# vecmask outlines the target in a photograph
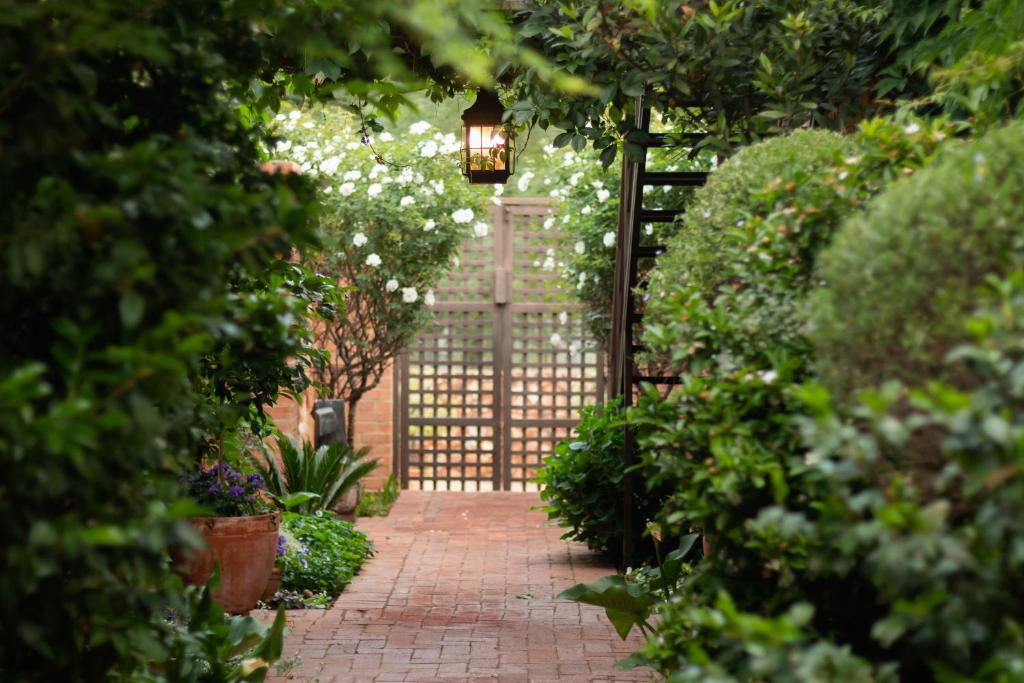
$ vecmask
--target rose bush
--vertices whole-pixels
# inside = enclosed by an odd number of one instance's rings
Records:
[[[487,197],[493,190],[467,184],[458,167],[459,141],[455,134],[441,132],[425,121],[413,123],[407,130],[391,132],[382,130],[369,137],[363,135],[357,119],[337,107],[325,107],[310,111],[293,110],[276,118],[281,138],[273,152],[293,160],[318,183],[322,208],[319,231],[323,249],[314,262],[317,271],[338,281],[345,290],[345,313],[316,327],[318,342],[332,353],[332,360],[322,368],[318,377],[331,397],[344,398],[348,407],[347,424],[350,444],[354,435],[355,414],[360,398],[377,385],[384,370],[424,323],[437,299],[433,289],[452,265],[458,262],[458,247],[469,235],[485,240],[491,231]]]

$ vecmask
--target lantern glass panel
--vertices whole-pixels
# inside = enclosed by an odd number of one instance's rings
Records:
[[[471,125],[466,128],[465,141],[468,167],[470,171],[501,171],[506,170],[509,150],[506,137],[503,129],[498,127]]]

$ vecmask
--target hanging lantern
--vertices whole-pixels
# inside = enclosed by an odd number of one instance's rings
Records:
[[[515,158],[514,136],[511,126],[502,122],[504,109],[496,94],[487,90],[480,90],[473,105],[462,113],[462,171],[471,184],[484,184],[505,183],[514,172]]]

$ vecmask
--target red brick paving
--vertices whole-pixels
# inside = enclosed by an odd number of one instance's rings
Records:
[[[283,659],[295,661],[290,678],[272,677],[269,681],[369,682],[394,683],[401,681],[497,681],[501,683],[652,681],[651,671],[621,671],[613,663],[635,650],[640,641],[636,633],[625,643],[617,637],[601,609],[554,599],[556,594],[575,583],[590,581],[611,572],[611,568],[581,546],[560,540],[561,530],[548,525],[544,514],[530,508],[540,503],[535,493],[457,493],[405,491],[388,517],[360,520],[359,525],[375,543],[378,551],[330,610],[290,611]]]

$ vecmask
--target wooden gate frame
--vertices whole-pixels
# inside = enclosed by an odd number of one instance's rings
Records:
[[[401,355],[396,364],[394,415],[394,468],[404,488],[409,486],[411,427],[421,426],[446,427],[493,426],[494,442],[490,482],[493,490],[509,490],[514,483],[528,489],[528,473],[547,452],[542,450],[546,442],[552,450],[556,440],[539,436],[544,432],[568,437],[577,420],[577,413],[586,395],[599,404],[603,402],[606,390],[604,357],[600,350],[587,351],[593,364],[558,363],[559,354],[543,346],[545,331],[554,328],[553,317],[564,312],[582,311],[582,305],[560,301],[517,301],[517,295],[534,293],[561,279],[557,271],[542,279],[529,272],[517,273],[517,266],[528,272],[530,258],[552,244],[560,233],[556,230],[540,232],[539,224],[550,212],[554,201],[544,198],[514,198],[504,199],[493,211],[493,280],[488,301],[446,302],[440,296],[435,309],[441,314],[493,312],[492,341],[494,366],[492,398],[493,415],[492,419],[428,418],[411,416],[409,382],[412,348]],[[561,382],[570,386],[578,381],[581,388],[594,384],[594,392],[583,392],[566,399],[567,406],[557,406],[556,395],[537,390],[536,395],[551,396],[551,414],[566,413],[561,417],[528,417],[525,402],[531,386],[557,385]],[[532,234],[550,237],[551,241],[537,247],[530,244],[521,245],[517,254],[515,239]],[[551,352],[553,361],[548,364],[515,363],[515,357],[539,356]],[[464,477],[444,479],[451,483],[482,480]],[[517,396],[522,403],[518,418],[511,401]],[[562,331],[582,329],[577,320],[575,325],[562,325]],[[528,228],[524,234],[518,231],[517,218]],[[539,319],[535,326],[520,320],[531,317]],[[432,337],[429,327],[418,339]],[[593,367],[594,377],[589,379],[583,374]],[[446,471],[451,471],[449,450]],[[457,395],[448,385],[446,394]],[[523,283],[523,287],[515,287],[517,278]],[[464,473],[467,464],[463,461],[460,466]],[[571,376],[578,368],[580,377]],[[537,438],[525,437],[532,431]],[[459,405],[465,405],[463,392]],[[559,376],[560,369],[568,375]]]

